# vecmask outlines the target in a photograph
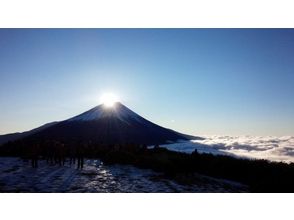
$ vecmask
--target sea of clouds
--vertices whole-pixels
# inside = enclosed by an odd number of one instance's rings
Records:
[[[196,148],[199,153],[204,153],[221,154],[234,156],[241,157],[272,160],[270,161],[294,162],[294,136],[273,137],[273,136],[264,137],[250,136],[203,136],[204,140],[194,140],[186,142],[177,143],[165,145],[161,146],[171,150],[189,153],[192,153]]]

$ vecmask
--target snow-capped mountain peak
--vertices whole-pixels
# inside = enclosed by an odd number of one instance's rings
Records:
[[[116,102],[113,107],[109,107],[102,104],[91,109],[81,114],[71,118],[65,121],[89,121],[98,120],[102,118],[111,117],[117,118],[121,120],[126,122],[130,119],[135,120],[139,122],[142,122],[146,119],[144,119],[140,116],[119,102]]]
[[[118,102],[113,105],[114,106],[100,105],[95,107],[81,114],[66,120],[59,122],[40,131],[26,137],[27,140],[33,139],[36,140],[59,140],[63,142],[69,141],[70,142],[79,140],[80,141],[92,141],[97,143],[114,144],[134,143],[143,144],[158,144],[174,142],[181,140],[187,140],[193,138],[188,136],[160,126],[140,116],[122,104]]]

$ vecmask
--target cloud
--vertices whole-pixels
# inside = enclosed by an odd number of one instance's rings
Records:
[[[178,143],[166,145],[162,145],[168,149],[182,152],[191,153],[196,149],[201,153],[207,153],[229,155],[240,157],[252,158],[261,159],[266,159],[274,161],[294,162],[294,136],[275,137],[271,136],[266,137],[244,136],[205,136],[203,140],[194,140],[187,142]]]

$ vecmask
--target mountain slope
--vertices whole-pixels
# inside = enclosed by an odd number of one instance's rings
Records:
[[[63,141],[90,141],[109,144],[118,143],[128,143],[151,144],[159,144],[171,142],[175,142],[179,140],[187,140],[190,138],[183,134],[164,128],[149,121],[132,111],[122,104],[117,102],[113,108],[109,108],[103,105],[100,105],[85,112],[79,115],[53,125],[41,131],[29,136],[29,138],[46,140],[44,139],[51,139]]]
[[[1,145],[10,141],[15,141],[19,139],[24,138],[31,135],[41,131],[54,125],[55,124],[59,123],[57,122],[50,122],[52,123],[48,123],[37,128],[33,129],[29,131],[13,133],[10,134],[0,135],[0,145]]]

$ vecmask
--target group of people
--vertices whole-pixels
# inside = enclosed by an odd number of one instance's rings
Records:
[[[30,160],[33,168],[38,168],[38,160],[42,159],[46,160],[47,164],[54,165],[64,166],[67,160],[70,166],[77,165],[77,169],[83,169],[84,165],[84,152],[87,147],[87,143],[79,142],[69,144],[61,143],[63,142],[52,140],[54,141],[49,141],[39,142],[33,142],[23,148],[26,148],[22,151],[24,152],[23,157]]]
[[[140,145],[132,143],[119,144],[115,144],[97,143],[90,141],[67,141],[63,142],[59,140],[27,140],[18,142],[18,146],[17,151],[21,157],[25,159],[29,159],[33,168],[37,168],[39,164],[37,163],[41,160],[45,160],[48,165],[56,165],[63,166],[67,163],[71,166],[77,167],[77,169],[83,169],[84,165],[84,160],[85,156],[90,157],[101,157],[106,155],[110,152],[133,152],[139,150],[146,150],[148,145]]]

